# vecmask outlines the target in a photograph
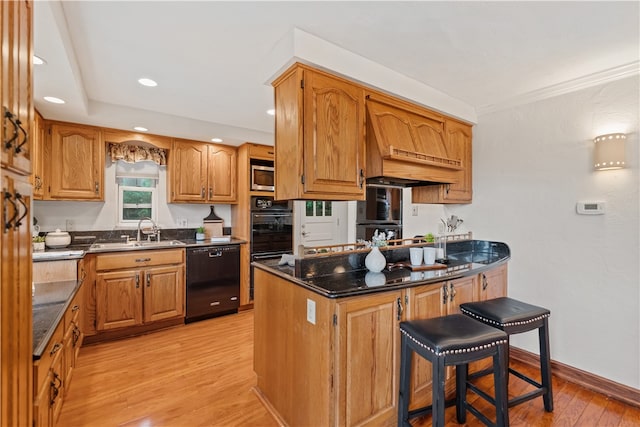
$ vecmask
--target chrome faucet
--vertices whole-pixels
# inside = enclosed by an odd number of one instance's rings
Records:
[[[138,224],[137,231],[137,242],[140,242],[141,238],[141,226],[142,222],[146,220],[150,221],[153,225],[152,229],[152,233],[142,232],[147,235],[147,240],[150,240],[150,234],[152,234],[156,237],[156,241],[160,241],[160,230],[154,220],[149,217],[144,217],[142,218],[141,218]]]

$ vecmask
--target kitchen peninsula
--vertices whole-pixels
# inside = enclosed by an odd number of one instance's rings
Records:
[[[388,268],[375,277],[363,267],[366,252],[296,259],[295,267],[281,266],[276,262],[254,263],[255,291],[254,307],[255,313],[254,369],[257,374],[257,394],[276,418],[285,425],[394,425],[396,421],[400,346],[399,321],[420,318],[435,317],[456,312],[460,303],[492,298],[506,294],[509,248],[505,243],[475,240],[449,243],[448,252],[449,264],[444,268],[413,272],[408,268]],[[431,373],[426,364],[413,369],[411,407],[415,408],[429,403],[431,399]],[[405,246],[399,248],[389,247],[383,250],[389,266],[409,259],[409,248]],[[454,385],[448,380],[448,390]]]

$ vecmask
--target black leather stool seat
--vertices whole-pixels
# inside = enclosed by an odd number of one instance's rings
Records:
[[[462,314],[455,314],[436,318],[400,322],[401,340],[401,365],[398,410],[398,426],[410,426],[409,419],[432,411],[432,425],[437,426],[444,426],[445,388],[446,366],[456,366],[456,414],[459,423],[465,423],[467,410],[489,426],[508,426],[508,411],[506,365],[507,358],[506,353],[508,336],[505,332],[482,323]],[[433,379],[432,405],[409,411],[411,362],[414,352],[432,363]],[[493,357],[493,366],[495,390],[495,399],[488,395],[467,382],[468,363],[488,357]],[[466,398],[467,387],[494,405],[496,409],[496,424],[492,423],[488,418],[469,403]]]
[[[507,371],[537,388],[536,390],[514,398],[509,401],[509,406],[513,406],[543,395],[545,411],[553,412],[553,405],[551,371],[548,329],[548,319],[551,312],[547,309],[526,303],[509,297],[501,297],[479,302],[464,303],[460,305],[460,310],[464,314],[503,331],[510,335],[538,329],[540,352],[540,368],[541,384],[510,367]],[[487,370],[471,375],[470,379],[491,372]]]
[[[432,352],[437,356],[451,354],[469,353],[484,348],[506,342],[507,337],[505,333],[476,321],[470,321],[469,317],[459,314],[455,314],[450,316],[401,322],[400,331],[420,346]]]

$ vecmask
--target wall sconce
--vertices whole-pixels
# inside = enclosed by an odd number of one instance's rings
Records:
[[[619,169],[625,167],[625,149],[624,142],[626,138],[626,135],[622,133],[614,133],[598,136],[594,140],[595,145],[594,158],[594,170],[602,170]]]

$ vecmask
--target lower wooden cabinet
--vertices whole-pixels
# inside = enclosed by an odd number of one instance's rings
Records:
[[[399,325],[400,321],[436,317],[459,312],[459,304],[479,300],[482,287],[482,274],[400,290],[336,299],[326,298],[256,267],[254,271],[255,283],[255,320],[254,363],[259,393],[275,410],[285,424],[294,425],[371,426],[392,425],[396,423],[400,361],[400,338]],[[431,363],[416,357],[413,361],[410,404],[411,410],[431,403]],[[498,283],[493,277],[504,277],[504,287],[495,286],[498,293],[501,288],[506,296],[506,266],[500,266],[483,274],[489,281]],[[446,387],[451,393],[455,388],[454,369],[450,367]]]
[[[81,324],[83,293],[84,288],[82,285],[62,317],[40,359],[34,362],[33,378],[34,386],[34,427],[54,427],[63,405],[64,398],[69,389],[82,343],[83,335]]]
[[[184,315],[185,296],[184,249],[172,249],[170,250],[138,251],[134,252],[101,254],[96,256],[95,295],[95,325],[96,333],[134,327],[171,319],[182,319]]]

